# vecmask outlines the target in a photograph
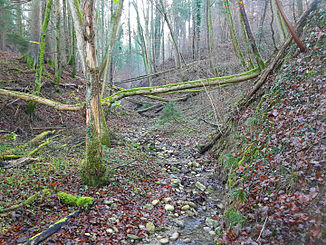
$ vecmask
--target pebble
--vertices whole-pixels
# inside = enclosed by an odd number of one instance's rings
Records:
[[[166,204],[165,206],[165,210],[168,211],[174,211],[174,206],[170,205],[171,204]]]
[[[170,241],[166,238],[163,238],[159,240],[161,244],[168,244],[169,242]]]
[[[208,227],[203,227],[203,230],[206,232],[210,232],[212,230]]]
[[[190,243],[191,241],[191,239],[189,238],[187,238],[182,241],[185,243]]]
[[[183,228],[185,227],[184,222],[181,220],[176,220],[175,223],[176,223],[178,227]]]
[[[190,201],[186,203],[188,204],[188,205],[193,208],[197,209],[197,205],[194,203]]]
[[[190,207],[187,203],[187,205],[184,205],[181,209],[182,211],[186,211],[190,209]]]
[[[199,182],[196,182],[195,185],[199,190],[204,191],[205,191],[206,187],[206,186]]]
[[[209,231],[209,234],[213,236],[216,235],[214,231]]]
[[[156,199],[152,201],[152,205],[156,206],[159,202],[160,201]]]
[[[139,237],[133,234],[127,234],[127,237],[134,240],[141,239]]]
[[[220,204],[217,204],[217,207],[220,209],[224,209],[224,205],[222,203],[218,203]]]
[[[178,233],[180,232],[175,232],[171,235],[170,240],[174,241],[178,239],[180,234]]]
[[[148,222],[146,225],[146,230],[151,233],[154,232],[155,232],[155,226],[152,222]]]
[[[164,203],[167,203],[172,201],[172,198],[170,197],[165,198],[163,199]]]
[[[106,232],[110,233],[114,233],[113,229],[109,228],[105,230],[107,231]]]

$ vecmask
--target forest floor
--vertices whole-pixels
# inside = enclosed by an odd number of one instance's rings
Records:
[[[0,158],[0,244],[21,244],[78,209],[61,202],[56,193],[61,191],[78,196],[94,197],[94,204],[46,240],[45,244],[290,244],[326,244],[326,167],[325,151],[326,118],[325,47],[326,39],[325,30],[325,10],[320,8],[308,17],[310,25],[305,28],[303,39],[309,50],[305,53],[299,53],[294,45],[289,48],[280,68],[269,77],[253,103],[239,111],[237,120],[230,135],[218,143],[227,142],[222,150],[217,146],[204,155],[199,155],[197,145],[207,142],[207,136],[217,129],[200,121],[202,110],[209,120],[214,118],[214,108],[210,107],[211,96],[206,104],[201,104],[204,95],[198,95],[178,104],[175,110],[181,112],[178,123],[171,121],[161,126],[157,117],[142,116],[132,111],[119,107],[114,108],[107,122],[108,126],[118,137],[111,148],[104,148],[103,161],[107,167],[108,184],[98,189],[82,185],[79,173],[79,163],[84,158],[85,136],[85,120],[82,112],[58,112],[46,106],[38,105],[32,118],[25,113],[26,102],[12,98],[0,97],[0,155],[14,150],[18,154],[27,154],[41,144],[47,143],[34,155],[40,157],[37,161],[15,168],[6,169],[4,160]],[[1,52],[0,57],[0,88],[29,92],[33,91],[35,72],[14,54]],[[71,79],[69,69],[65,69],[62,84],[52,85],[53,67],[47,64],[42,89],[42,96],[66,103],[76,103],[84,100],[84,79]],[[237,90],[228,89],[217,92],[226,96],[218,115],[224,115],[233,108],[232,98],[240,97],[239,90],[243,89],[240,84]],[[18,148],[40,133],[50,130],[50,134],[35,144]],[[8,208],[25,200],[37,193],[36,201],[5,213]]]

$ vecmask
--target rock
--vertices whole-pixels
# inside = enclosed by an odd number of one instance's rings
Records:
[[[178,179],[171,179],[171,184],[175,186],[178,186],[180,184],[180,180]]]
[[[155,226],[152,222],[148,222],[146,225],[146,230],[151,233],[155,232]]]
[[[163,201],[165,203],[171,202],[172,200],[172,198],[170,197],[166,197],[168,198],[164,198]]]
[[[212,236],[216,235],[214,231],[209,231],[209,234]]]
[[[176,225],[181,228],[183,229],[185,226],[183,221],[181,220],[175,220]]]
[[[192,165],[194,168],[199,168],[202,166],[197,162],[193,162]]]
[[[224,209],[224,205],[222,203],[218,203],[220,204],[217,204],[217,207],[220,209]]]
[[[190,243],[191,241],[191,239],[189,238],[187,238],[182,241],[185,243]]]
[[[156,206],[160,201],[156,199],[152,201],[152,205]]]
[[[186,211],[190,209],[190,207],[187,203],[187,205],[184,205],[181,209],[182,211]]]
[[[136,240],[141,239],[141,238],[133,234],[127,234],[127,237],[131,239]]]
[[[111,234],[114,233],[114,230],[110,228],[106,229],[106,232],[111,233]]]
[[[165,207],[166,212],[167,211],[172,211],[170,212],[174,211],[174,206],[170,205],[171,204],[166,204]]]
[[[180,232],[175,232],[171,235],[170,240],[174,241],[178,239],[180,234],[178,233]]]
[[[169,239],[165,238],[163,238],[158,241],[162,244],[168,244],[169,243]]]
[[[194,203],[190,201],[186,203],[188,204],[188,205],[193,208],[197,209],[197,204]]]
[[[104,204],[106,205],[110,205],[114,203],[114,201],[112,200],[104,200]]]
[[[212,230],[208,227],[203,227],[203,230],[208,233],[209,232]]]
[[[206,187],[206,186],[199,182],[196,182],[195,185],[199,190],[204,191],[205,191]]]
[[[206,218],[205,222],[208,226],[213,227],[217,227],[219,225],[218,221],[214,220],[210,218]]]

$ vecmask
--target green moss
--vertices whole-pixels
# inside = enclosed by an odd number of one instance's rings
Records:
[[[93,202],[93,198],[91,197],[77,197],[71,194],[70,194],[63,192],[58,192],[57,195],[63,203],[70,205],[76,206],[82,209],[88,209],[88,208]],[[61,220],[55,223],[64,222],[64,220],[63,220]]]
[[[77,205],[77,201],[79,199],[75,196],[74,195],[63,192],[58,192],[57,195],[63,203],[70,205]]]
[[[87,209],[91,204],[92,206],[93,200],[93,198],[91,197],[79,197],[76,203],[78,205],[76,206],[83,209]]]

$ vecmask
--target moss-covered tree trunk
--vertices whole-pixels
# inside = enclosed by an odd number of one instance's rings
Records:
[[[54,82],[59,84],[61,80],[62,71],[61,54],[61,26],[60,28],[61,22],[60,4],[59,0],[55,0],[55,5],[56,23],[56,62],[55,71]]]
[[[87,80],[86,93],[86,122],[87,126],[86,145],[86,161],[83,162],[81,166],[81,176],[86,185],[99,186],[104,183],[105,171],[105,167],[102,163],[101,124],[102,126],[101,118],[100,93],[98,73],[97,68],[96,53],[94,33],[95,0],[89,0],[85,2],[84,9],[84,21],[85,19],[84,28],[85,32],[84,35],[86,51],[86,71],[88,82]]]
[[[230,4],[228,0],[224,0],[225,10],[226,17],[230,31],[230,33],[232,41],[235,51],[237,57],[239,58],[240,62],[245,70],[248,70],[247,64],[246,64],[243,53],[240,47],[236,31],[234,27],[233,19],[230,7]]]
[[[262,70],[264,69],[265,65],[261,57],[258,49],[253,35],[250,27],[246,12],[242,1],[238,1],[238,4],[240,9],[241,17],[243,21],[245,27],[246,33],[250,43],[252,50],[253,53],[255,57],[258,67]]]
[[[42,73],[43,69],[44,61],[45,48],[46,40],[46,34],[49,21],[50,17],[51,7],[52,9],[53,0],[48,0],[46,6],[45,15],[44,13],[44,18],[41,30],[41,38],[39,56],[38,68],[36,72],[36,77],[35,81],[34,94],[38,96],[40,94],[41,88]],[[32,102],[30,102],[28,106],[27,112],[31,115],[34,111],[36,104]]]
[[[112,55],[114,47],[116,40],[118,29],[122,12],[123,8],[123,4],[124,0],[120,0],[116,9],[112,15],[111,18],[111,29],[110,33],[109,42],[105,55],[103,59],[100,73],[100,77],[101,77],[101,73],[105,70],[107,71],[106,76],[105,76],[102,84],[101,97],[103,97],[105,93],[108,79],[110,74],[113,72],[109,71],[108,71],[107,67],[112,63]]]

